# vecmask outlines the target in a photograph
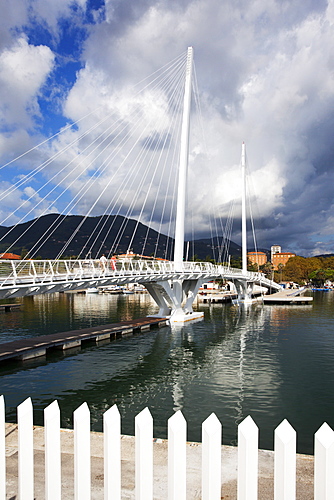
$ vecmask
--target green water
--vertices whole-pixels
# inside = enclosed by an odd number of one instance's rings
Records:
[[[43,409],[56,398],[59,402],[63,427],[72,427],[72,412],[85,400],[91,409],[93,430],[102,430],[102,416],[104,411],[116,402],[122,416],[122,433],[134,435],[134,416],[148,405],[154,419],[154,436],[167,437],[167,420],[176,410],[181,409],[188,422],[188,440],[197,441],[201,440],[201,423],[214,411],[223,425],[223,444],[236,444],[237,424],[250,414],[260,428],[260,444],[262,448],[272,449],[274,428],[286,417],[298,432],[298,452],[313,453],[313,435],[324,421],[334,428],[334,401],[333,394],[334,372],[334,292],[315,292],[313,306],[277,306],[261,305],[242,308],[230,305],[199,305],[205,314],[204,321],[186,324],[182,327],[166,327],[98,346],[91,345],[67,354],[54,354],[45,361],[40,360],[23,364],[9,364],[0,368],[0,392],[5,396],[7,421],[16,421],[16,406],[29,396],[33,399],[35,424],[43,424]],[[54,294],[24,299],[21,310],[0,314],[0,342],[97,325],[148,315],[157,311],[147,295],[116,296],[105,295]]]

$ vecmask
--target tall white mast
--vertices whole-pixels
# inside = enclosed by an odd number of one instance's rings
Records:
[[[174,266],[175,271],[181,271],[182,267],[184,247],[185,206],[186,202],[186,189],[188,162],[189,148],[190,109],[191,101],[191,88],[193,57],[193,48],[189,46],[187,54],[187,61],[185,85],[184,98],[184,103],[181,136],[179,170],[179,177],[176,220],[175,231]]]
[[[243,141],[242,146],[241,164],[242,170],[242,270],[243,274],[247,274],[247,237],[246,214],[246,172],[245,145]]]

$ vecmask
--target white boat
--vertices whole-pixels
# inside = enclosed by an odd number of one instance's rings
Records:
[[[87,288],[86,291],[87,294],[97,293],[99,292],[98,288],[94,287],[89,287],[91,288]]]

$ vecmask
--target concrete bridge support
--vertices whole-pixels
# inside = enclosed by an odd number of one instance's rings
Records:
[[[183,322],[203,317],[203,313],[194,312],[192,306],[200,287],[205,280],[201,279],[171,279],[169,280],[163,280],[152,283],[145,283],[146,288],[159,307],[158,317],[169,317],[170,322]]]
[[[251,303],[253,299],[253,295],[254,283],[252,282],[248,282],[244,280],[235,279],[234,282],[238,295],[238,300],[244,303]]]

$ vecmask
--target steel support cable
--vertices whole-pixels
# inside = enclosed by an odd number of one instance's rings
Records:
[[[163,201],[163,205],[160,218],[158,236],[155,246],[154,257],[156,257],[160,236],[162,226],[162,222],[164,219],[166,211],[168,196],[170,189],[172,175],[174,172],[174,186],[172,190],[173,195],[171,198],[172,201],[170,205],[169,218],[169,223],[167,233],[167,245],[166,245],[164,257],[167,258],[168,248],[168,244],[171,238],[171,224],[174,211],[174,206],[176,197],[177,175],[176,169],[169,168],[169,172],[165,194]],[[174,146],[172,156],[170,161],[170,165],[176,165],[176,156],[179,151],[180,147],[179,143],[174,140]],[[179,92],[178,98],[175,107],[176,111],[181,105],[182,99],[183,97],[182,92]],[[174,137],[180,137],[181,125],[181,121],[179,121],[177,127],[174,131]],[[164,168],[164,171],[167,164],[167,157],[166,157]]]
[[[227,260],[228,262],[228,257],[230,253],[230,248],[232,235],[233,229],[233,225],[235,210],[235,200],[233,200],[230,207],[230,215],[227,227],[227,231],[226,233],[228,238],[227,243],[226,254]]]
[[[124,219],[117,235],[116,234],[116,239],[121,238],[124,233],[127,223],[126,218],[131,215],[132,207],[136,204],[139,194],[138,194],[142,187],[147,177],[143,175],[140,181],[137,185],[137,189],[134,196],[132,197],[132,201],[129,206],[127,213]],[[141,170],[139,169],[133,168],[138,166],[139,159],[144,155],[144,147],[149,145],[149,138],[146,138],[140,153],[137,157],[132,169],[135,172]],[[129,176],[132,180],[130,186],[125,185],[125,188],[131,189],[133,185],[136,185],[136,180],[139,173],[135,173]],[[124,191],[122,190],[120,194],[122,195]]]
[[[5,191],[0,195],[0,201],[10,194],[16,189],[33,178],[36,174],[41,172],[46,167],[50,165],[51,163],[65,152],[69,150],[76,144],[87,136],[93,131],[100,126],[109,119],[110,115],[109,115],[105,118],[104,118],[77,137],[65,147],[58,151],[28,174],[24,176],[24,178],[20,179],[12,186]],[[40,145],[51,140],[53,138],[59,135],[78,123],[78,122],[82,120],[78,120],[78,121],[72,124],[45,141],[43,141]],[[66,164],[61,171],[65,170],[69,166]],[[9,216],[0,223],[3,224],[7,220]],[[58,171],[56,175],[60,175]],[[94,112],[87,115],[88,116]],[[49,179],[48,183],[51,181]],[[36,149],[37,147],[32,149]],[[13,162],[16,160],[12,160]],[[72,163],[72,159],[70,163]]]
[[[178,186],[178,176],[174,174],[174,181],[172,193],[172,202],[170,208],[170,212],[168,228],[167,232],[168,238],[166,247],[165,252],[165,259],[169,260],[173,260],[173,253],[174,249],[172,245],[174,240],[174,238],[175,230],[176,210]],[[174,159],[173,163],[176,163],[178,159],[176,156],[177,153],[175,148],[174,153]],[[180,137],[181,131],[181,122],[180,124],[180,129],[178,134]],[[179,156],[179,149],[178,154]]]
[[[154,256],[156,257],[159,243],[160,235],[162,228],[162,222],[164,219],[166,211],[168,196],[169,191],[170,193],[171,180],[173,176],[174,181],[174,185],[172,190],[173,196],[171,196],[171,201],[168,220],[169,220],[168,228],[167,233],[167,245],[166,245],[164,257],[167,258],[167,254],[168,244],[170,240],[171,236],[171,230],[170,232],[172,218],[173,216],[175,200],[177,181],[177,177],[175,169],[171,168],[169,170],[167,184],[165,194],[163,201],[163,205],[160,218],[159,227],[158,237],[155,246]],[[177,151],[179,151],[179,147],[177,148],[175,142],[175,145],[170,163],[171,165],[175,165],[176,163],[175,159],[177,155]],[[174,136],[180,137],[181,124],[180,122],[178,128]]]
[[[230,246],[232,233],[233,221],[233,216],[231,215],[234,209],[234,199],[230,205],[229,213],[226,218],[225,227],[223,223],[222,217],[219,217],[222,235],[222,239],[219,248],[219,252],[218,261],[228,262],[228,257]]]
[[[156,82],[161,76],[166,73],[170,74],[172,69],[183,67],[185,61],[187,57],[187,51],[182,53],[174,59],[146,77],[135,84],[134,84],[133,88],[137,87],[144,82],[148,80],[148,84],[140,88],[139,93],[143,91],[148,87],[152,85],[152,83]],[[151,79],[154,74],[158,74],[158,76],[152,80]]]
[[[33,151],[37,149],[41,146],[55,138],[74,126],[75,126],[101,109],[104,109],[104,104],[99,106],[71,124],[67,125],[59,131],[36,145],[10,161],[1,166],[0,165],[0,170],[8,166]],[[139,82],[132,87],[134,87],[159,72],[166,68],[165,71],[170,67],[179,63],[179,60],[184,58],[184,53],[182,53],[173,60],[163,66],[144,79]]]
[[[174,176],[174,181],[173,185],[170,210],[169,215],[169,221],[167,233],[168,237],[165,253],[165,259],[169,260],[173,260],[173,254],[174,250],[173,245],[175,232],[176,214],[177,203],[178,183],[178,177],[177,172]],[[173,155],[173,164],[179,164],[180,147],[178,148],[174,148]],[[179,126],[178,135],[180,138],[181,134],[182,123],[180,121]]]
[[[172,252],[168,257],[168,252],[170,244],[174,237],[170,235],[175,233],[175,230],[173,230],[173,221],[175,226],[175,207],[177,198],[178,178],[178,173],[176,169],[169,168],[169,172],[166,193],[164,200],[162,211],[160,219],[160,228],[161,230],[163,220],[166,213],[166,217],[168,221],[168,227],[166,233],[167,238],[167,242],[164,254],[164,259],[172,260]],[[170,165],[177,165],[180,147],[179,141],[174,140],[174,146],[172,156],[170,161]],[[181,130],[182,122],[179,120],[177,124],[178,125],[175,131],[174,136],[179,138],[181,134]],[[169,217],[166,210],[168,197],[169,192],[171,201],[169,211]],[[158,246],[160,237],[160,230],[156,242],[154,255],[156,256]],[[171,189],[170,190],[172,176],[174,181]],[[183,95],[180,95],[180,104],[183,97]],[[173,250],[171,247],[171,252]]]
[[[156,191],[156,195],[154,199],[153,206],[151,211],[151,215],[145,237],[142,250],[142,254],[144,254],[144,249],[145,249],[149,232],[150,226],[152,224],[153,216],[156,206],[158,197],[160,193],[162,182],[166,168],[167,160],[167,155],[165,155],[165,161],[163,162],[163,166],[160,172],[160,178],[158,186]],[[156,176],[157,170],[161,163],[162,156],[168,139],[168,135],[166,132],[164,140],[160,142],[163,144],[161,144],[159,156],[157,160],[156,165],[154,176]],[[174,110],[169,122],[168,133],[172,132],[171,131],[171,126],[173,122],[175,122],[174,118],[177,112],[175,105]],[[181,79],[179,79],[178,83],[179,93],[178,91],[179,97],[178,101],[180,102],[182,96],[181,83]],[[151,186],[153,182],[153,176],[150,185]],[[148,198],[146,196],[145,205]],[[148,197],[149,190],[148,189],[147,194]]]
[[[234,200],[232,200],[226,222],[224,227],[222,220],[220,218],[223,237],[223,238],[220,249],[219,259],[223,262],[228,262],[229,252],[232,232],[233,222],[234,204]],[[224,254],[223,251],[223,247],[224,249]]]
[[[79,202],[91,187],[92,178],[90,177],[71,201],[66,207],[67,211],[75,206],[74,201]],[[52,201],[53,205],[75,182],[79,179],[82,174],[81,170],[76,177],[72,181],[67,188],[64,188],[62,192],[58,196],[55,200]],[[54,229],[49,235],[49,238],[59,226],[62,222],[62,217],[60,214],[54,222],[53,222],[51,227],[55,226]],[[9,248],[16,244],[19,239],[34,225],[41,216],[34,220],[32,225],[25,230],[20,236]],[[29,253],[30,257],[32,257],[31,252],[38,244],[42,240],[42,236],[35,244],[32,248]],[[57,188],[59,184],[57,184],[52,190],[48,192],[47,197]],[[45,201],[46,197],[44,197],[34,208],[44,201]],[[17,226],[13,226],[9,232],[4,236],[6,236]],[[82,164],[80,163],[86,159],[82,159],[77,166],[78,167]],[[64,178],[66,178],[74,172],[72,171]],[[87,167],[88,168],[92,165],[92,161]],[[34,210],[31,209],[28,214],[29,214]],[[56,226],[57,221],[60,221],[58,225]],[[37,249],[33,256],[37,253],[38,249]],[[96,177],[97,172],[95,172]],[[79,196],[81,192],[81,196]]]
[[[257,242],[254,223],[251,200],[251,196],[249,183],[247,183],[246,186],[248,193],[248,197],[246,196],[247,201],[248,199],[248,205],[251,224],[253,241],[254,245],[254,249],[257,255],[258,248],[257,250]],[[248,172],[248,178],[251,179],[250,172],[248,165],[247,152],[246,154],[246,176]],[[257,256],[257,260],[258,270],[259,268],[259,260]]]
[[[133,172],[139,172],[138,165],[139,161],[144,162],[141,159],[145,152],[145,146],[147,150],[146,154],[148,154],[149,149],[149,145],[150,139],[148,138],[137,157],[131,169],[135,171]],[[118,190],[121,196],[122,194],[122,190],[123,192],[127,186],[129,190],[129,186],[125,185],[123,190],[122,188],[121,190],[122,186],[119,186]],[[136,180],[136,175],[133,176],[129,175],[128,177],[133,179],[132,183],[130,185],[130,189],[132,186],[132,184],[134,184]],[[106,214],[107,209],[110,209],[111,204],[110,202],[105,212]],[[140,184],[141,187],[143,181],[145,180],[145,175]],[[135,196],[132,200],[136,201],[137,196]],[[146,128],[150,125],[150,127],[152,123],[148,124]],[[153,136],[150,141],[154,140]],[[109,233],[109,232],[106,235],[105,240]],[[129,209],[127,214],[128,216],[129,214]],[[120,211],[121,206],[118,210]],[[127,179],[123,179],[123,181],[125,180]],[[117,204],[118,200],[116,200]],[[102,242],[103,246],[104,242]],[[124,227],[124,225],[121,226]]]
[[[61,150],[56,153],[50,158],[37,167],[31,172],[22,179],[15,183],[13,187],[9,188],[0,195],[0,201],[3,199],[5,194],[10,190],[11,190],[9,194],[13,191],[12,190],[20,186],[32,178],[35,174],[40,172],[44,167],[49,165],[53,160],[80,140],[82,139],[103,123],[109,119],[111,113],[97,123],[92,126],[89,130],[85,132],[80,136],[74,139],[71,143]],[[100,106],[94,110],[78,120],[69,125],[68,125],[58,132],[27,151],[9,162],[0,167],[0,170],[5,167],[16,161],[30,152],[38,148],[42,145],[50,141],[66,131],[79,123],[103,107],[104,106]],[[172,62],[172,64],[169,63],[162,67],[164,68],[169,65],[171,66],[175,65],[180,64],[180,59],[185,56],[181,55]],[[155,74],[161,70],[158,70],[152,74]],[[0,223],[3,224],[6,219]]]
[[[104,245],[105,241],[108,236],[111,229],[111,227],[110,227],[104,239],[100,245],[99,251],[101,251],[102,246]],[[107,220],[106,218],[95,240],[92,245],[92,246],[95,244],[96,240],[100,234],[107,222]],[[110,209],[111,203],[109,203],[104,213],[104,216]],[[170,82],[170,78],[168,82],[168,87],[170,87],[171,86],[173,82]],[[163,89],[165,93],[166,93],[168,89],[164,88],[166,89]],[[170,97],[169,102],[171,99]],[[157,146],[158,148],[158,145]]]
[[[88,134],[93,128],[93,127],[80,137],[74,140],[64,148],[60,150],[43,163],[32,172],[30,174],[26,175],[16,183],[9,188],[0,195],[0,202],[8,196],[8,195],[13,193],[16,189],[20,187],[25,183],[32,179],[36,174],[41,172],[44,168],[50,165],[53,161],[59,157],[65,152],[69,150],[72,146],[78,142],[83,136]],[[73,159],[68,163],[50,179],[39,189],[31,196],[26,200],[23,201],[20,206],[16,209],[14,213],[18,212],[21,208],[37,194],[56,178],[59,174],[61,172],[67,169],[74,159]],[[12,214],[9,214],[6,218],[2,220],[0,224],[3,225],[8,219]],[[23,219],[22,217],[21,219],[17,224],[21,223]]]
[[[155,170],[154,168],[154,173],[151,177],[151,179],[147,190],[146,191],[146,195],[143,203],[141,209],[139,216],[137,220],[136,226],[131,239],[129,246],[131,247],[140,221],[141,221],[142,215],[146,206],[147,201],[152,187],[153,182],[156,176],[158,167],[160,166],[161,153],[160,152],[160,157],[156,163]],[[155,202],[151,211],[151,217],[150,221],[152,221],[152,212],[155,207]],[[147,240],[147,236],[144,241],[144,248]],[[158,144],[156,144],[156,153],[158,149]],[[153,159],[151,158],[150,164],[152,164]],[[141,251],[144,252],[144,249]],[[161,175],[160,178],[161,180]]]
[[[119,202],[122,198],[124,192],[127,187],[128,192],[136,182],[136,173],[133,174],[135,175],[129,175],[123,178],[122,182],[118,186],[117,190],[108,206],[110,209],[112,201],[113,203],[112,212],[117,205],[119,206],[118,210],[116,214],[114,215],[118,216],[122,208],[122,204],[119,204]],[[137,145],[137,141],[133,146],[132,151]],[[135,164],[134,162],[135,167],[137,165],[138,157]],[[122,161],[122,166],[128,158],[128,156],[123,163]],[[109,233],[113,225],[112,223],[112,225],[109,229]],[[129,179],[131,179],[131,183],[129,185]],[[132,170],[136,170],[133,167]],[[124,219],[123,223],[124,225],[125,221]],[[128,173],[131,174],[131,171]],[[113,223],[116,220],[114,219]],[[148,126],[147,124],[146,129]],[[146,130],[145,128],[144,133]]]
[[[156,191],[156,195],[154,199],[153,206],[151,211],[151,215],[145,237],[142,249],[142,254],[144,254],[144,250],[146,246],[149,233],[150,227],[152,223],[154,213],[157,205],[158,197],[161,193],[162,180],[165,179],[163,175],[166,171],[167,159],[167,154],[165,157],[160,175],[159,183]],[[167,134],[166,134],[164,142],[160,151],[164,150],[166,146],[167,140]],[[159,224],[158,231],[158,235],[157,240],[159,239],[159,235],[161,231],[161,224]],[[164,201],[167,197],[168,191],[166,188],[164,195]],[[161,152],[157,165],[160,165],[161,155],[162,157],[162,152]],[[157,245],[155,248],[154,257],[156,256],[156,251]],[[171,173],[172,168],[168,169]]]
[[[104,161],[98,171],[96,172],[95,173],[94,177],[97,177],[97,174],[99,170],[100,170],[105,171],[107,167],[110,163],[110,156],[114,156],[114,153],[110,153],[112,154],[107,157],[108,163]],[[81,195],[78,201],[76,202],[78,203],[86,193],[91,186],[92,182],[91,178],[90,177],[86,183],[86,188]],[[94,158],[87,167],[87,170],[102,153],[109,147],[110,143],[109,142],[99,154],[98,156]],[[122,127],[122,128],[114,138],[112,142],[114,142],[118,137],[127,127],[127,125],[126,125]],[[105,138],[103,140],[98,146],[102,146],[101,145],[115,130],[114,128],[111,133]],[[137,122],[139,125],[141,117],[140,114],[140,110],[138,110],[138,118]],[[125,141],[126,143],[127,141],[127,137],[129,136],[125,136],[125,137],[122,141],[124,146]],[[80,173],[78,177],[72,181],[71,185],[80,177],[81,173]],[[104,169],[102,170],[103,163],[107,163]],[[100,134],[99,138],[103,136],[105,134],[105,130],[102,134]],[[96,140],[91,143],[90,144],[87,148],[91,146]],[[119,149],[121,143],[117,145]],[[85,185],[80,189],[83,190]],[[93,150],[94,152],[97,148],[97,147]],[[73,199],[71,203],[73,206]],[[113,177],[115,177],[116,173],[115,173]],[[84,157],[83,161],[86,159]],[[82,191],[79,191],[79,195],[80,193]],[[118,171],[121,168],[119,167]],[[91,150],[90,155],[92,152]],[[54,200],[53,203],[55,202]]]
[[[102,196],[109,187],[111,183],[112,179],[110,179],[101,192],[90,208],[88,212],[79,224],[78,226],[62,249],[59,255],[63,255],[62,254],[66,249],[69,245],[89,215],[95,207]],[[139,127],[140,122],[139,120],[138,125]],[[124,161],[121,163],[124,164]],[[59,258],[59,257],[60,256],[56,257]]]
[[[92,208],[91,206],[91,209],[89,213],[90,213],[92,209],[94,206],[94,204]],[[139,138],[137,142],[138,142],[140,138]],[[138,92],[137,96],[139,94]],[[121,164],[120,167],[122,166]],[[88,216],[87,214],[86,217]],[[147,89],[147,86],[146,87]],[[133,149],[133,148],[132,147],[132,149]],[[124,162],[123,161],[123,163],[124,163]],[[80,227],[81,227],[81,226],[80,225]]]
[[[200,130],[201,130],[204,147],[207,157],[208,155],[208,150],[204,132],[202,111],[199,98],[199,94],[197,78],[196,70],[194,70],[194,90],[195,102],[198,110],[199,122]],[[211,239],[212,248],[212,252],[214,261],[216,256],[215,247],[214,229],[216,229],[216,239],[219,246],[219,241],[217,227],[215,223],[216,222],[212,223],[212,217],[215,222],[214,212],[212,202],[211,196],[210,198],[211,206],[209,212],[209,223]],[[209,176],[211,173],[211,169],[209,169]],[[214,185],[214,182],[211,183]]]
[[[30,174],[23,179],[19,185],[20,185],[33,177],[33,175],[39,172],[44,168],[50,164],[53,160],[62,154],[74,144],[79,140],[80,140],[86,136],[92,131],[102,124],[104,122],[109,119],[109,117],[112,113],[101,120],[87,131],[73,141],[62,150],[58,152],[50,159],[49,159],[40,166],[35,169],[32,174]],[[0,169],[6,166],[20,158],[49,141],[75,125],[79,123],[86,118],[90,116],[99,109],[103,107],[101,106],[94,110],[72,124],[66,127],[56,134],[46,140],[41,142],[41,143],[13,160],[2,167]],[[39,204],[46,200],[44,197],[39,203]],[[31,199],[30,197],[28,200],[25,200],[24,204]],[[38,193],[35,192],[33,196],[34,196]],[[104,131],[101,135],[102,135],[106,132]],[[90,144],[86,149],[92,145]],[[41,189],[46,187],[44,185]],[[64,170],[68,165],[63,168]],[[175,64],[177,63],[177,58]],[[55,175],[52,179],[56,177]],[[48,183],[51,181],[49,179]],[[59,172],[56,174],[59,175]],[[8,218],[4,219],[7,220]],[[19,224],[20,222],[16,223]]]
[[[224,236],[224,240],[222,242],[221,249],[220,248],[221,259],[219,259],[223,262],[228,262],[229,258],[230,245],[232,232],[232,223],[231,219],[227,219],[226,223],[225,224],[225,228],[222,223],[222,227],[224,227],[225,231],[223,232]],[[222,256],[222,254],[223,250],[224,248],[224,252]],[[230,209],[232,210],[231,206]]]
[[[73,174],[73,170],[69,171],[67,175],[47,193],[47,195],[43,198],[17,223],[0,239],[0,241],[14,230],[17,225],[19,224],[42,203],[46,200],[46,198],[60,186],[67,178]],[[79,179],[83,172],[79,171],[78,175],[74,178],[68,186],[58,195],[56,199],[52,200],[52,204],[59,200],[64,193]],[[53,179],[59,175],[57,172],[53,178],[43,185],[39,190],[35,192],[33,196],[23,202],[21,206],[22,206],[34,196],[39,193],[40,190],[45,188],[46,185],[50,183]],[[80,167],[82,162],[83,162],[87,159],[82,157],[81,161],[76,165],[76,169]],[[71,160],[62,170],[62,171],[70,165],[74,160]],[[21,238],[26,232],[31,229],[31,225],[25,232],[21,234]],[[34,221],[32,225],[34,225],[37,221],[43,214],[42,214]],[[12,246],[16,244],[18,240],[16,240],[8,249],[12,248]],[[92,161],[87,167],[88,168],[92,165]],[[86,149],[91,146],[90,142]],[[70,204],[73,204],[73,198]],[[62,217],[60,214],[58,218]],[[57,223],[55,220],[53,224]],[[121,133],[120,131],[118,135]]]
[[[126,159],[130,155],[137,143],[135,143],[131,148],[127,155],[125,159],[119,166],[109,181],[107,185],[101,194],[100,197],[103,195],[105,190],[109,186],[116,176],[121,170]],[[120,149],[125,146],[130,140],[132,136],[131,134],[127,134],[119,145],[118,150],[118,154]],[[106,170],[115,156],[113,151],[105,161],[105,170]],[[81,254],[87,246],[94,233],[89,237],[89,238],[80,253]],[[140,116],[136,124],[136,128],[140,127],[142,123]],[[88,213],[85,217],[85,220],[89,215],[94,207],[95,209],[95,204],[92,205]],[[105,215],[107,210],[106,209],[103,215]],[[126,182],[126,179],[123,179],[123,182]],[[110,201],[107,207],[110,207]]]
[[[58,136],[79,123],[85,119],[90,116],[101,108],[103,108],[103,105],[102,105],[92,111],[76,121],[66,126],[60,130],[60,131],[49,137],[35,146],[31,148],[15,158],[0,167],[0,170],[8,166],[33,151],[37,149],[41,146]]]
[[[216,260],[216,254],[214,242],[216,240],[218,249],[222,246],[223,242],[219,243],[219,236],[217,223],[217,219],[213,205],[211,203],[211,208],[209,214],[211,239],[213,248],[213,255]],[[195,92],[195,97],[197,98],[196,102],[198,106],[199,110],[199,115],[201,119],[200,122],[206,153],[207,149],[205,138],[203,127],[202,111],[201,110],[200,102],[198,98],[199,93],[197,89],[198,89],[197,78],[196,71],[194,71],[195,78],[194,79],[197,92]],[[220,259],[221,252],[218,252],[218,262]],[[220,221],[222,228],[223,228],[221,217],[218,217]],[[213,223],[214,227],[213,229],[211,221],[213,217]],[[222,236],[224,236],[224,229],[222,232]],[[225,237],[225,243],[226,241],[226,235]],[[211,169],[210,172],[211,174]]]
[[[168,258],[169,244],[172,240],[171,234],[172,230],[172,225],[173,225],[175,229],[175,206],[177,197],[178,185],[178,177],[179,176],[175,175],[174,180],[174,185],[172,201],[171,210],[170,214],[168,231],[167,233],[169,237],[167,241],[167,243],[165,252],[165,256],[166,260]],[[170,250],[171,254],[169,259],[172,259],[172,255],[173,249],[171,246]],[[194,74],[195,72],[195,63],[193,63],[194,65]],[[180,124],[180,129],[181,131],[181,122]],[[174,228],[174,232],[175,234],[175,230]],[[180,135],[180,131],[179,132]]]
[[[135,206],[140,193],[146,180],[149,170],[150,163],[147,163],[144,172],[141,176],[131,203],[129,206],[125,216],[126,217],[123,222],[115,239],[113,249],[117,247],[124,232],[126,228],[127,223],[126,219],[131,215],[134,205]],[[143,162],[145,148],[149,143],[149,139],[147,139],[140,153],[136,159],[136,164],[135,164],[137,172],[141,171],[140,170],[140,166]],[[135,184],[135,175],[133,180]],[[147,155],[147,150],[146,153]]]

